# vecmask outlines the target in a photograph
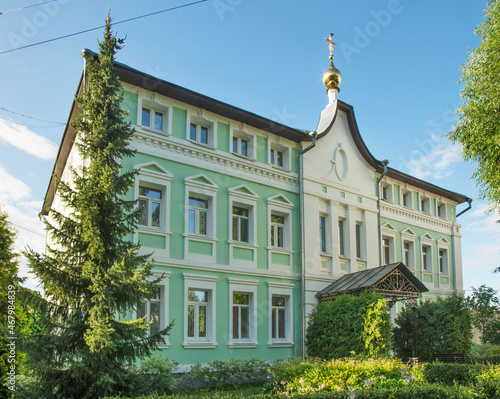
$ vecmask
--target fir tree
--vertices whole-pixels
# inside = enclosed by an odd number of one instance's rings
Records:
[[[18,255],[14,251],[14,242],[16,234],[8,224],[7,214],[0,211],[0,309],[0,376],[1,380],[0,385],[0,398],[8,397],[10,392],[8,388],[14,386],[7,383],[7,374],[11,366],[15,366],[15,373],[19,375],[20,357],[19,350],[15,350],[15,363],[12,363],[9,357],[10,351],[6,343],[15,344],[15,341],[6,338],[10,336],[16,336],[19,329],[22,325],[23,317],[23,311],[20,305],[20,301],[16,296],[19,284],[21,281],[18,277]],[[15,335],[11,334],[14,329]]]
[[[125,113],[121,108],[122,88],[114,67],[115,52],[121,48],[122,41],[111,33],[111,20],[108,14],[103,41],[99,43],[99,56],[87,58],[83,94],[76,99],[81,112],[72,125],[78,133],[75,143],[84,162],[82,166],[71,168],[71,182],[59,180],[57,189],[63,209],[51,209],[46,226],[51,242],[44,256],[29,249],[26,253],[35,276],[43,283],[46,298],[40,305],[50,316],[52,324],[45,333],[34,336],[30,343],[36,350],[30,352],[31,363],[42,384],[48,397],[93,398],[126,391],[131,375],[127,368],[138,359],[148,355],[161,343],[171,326],[150,337],[146,334],[147,324],[141,319],[129,322],[118,321],[115,316],[128,311],[152,294],[153,283],[147,280],[151,275],[152,264],[147,255],[138,255],[139,247],[130,240],[140,212],[135,206],[136,202],[124,200],[124,196],[133,184],[135,173],[120,173],[120,159],[134,156],[134,152],[127,146],[134,130],[124,121]]]

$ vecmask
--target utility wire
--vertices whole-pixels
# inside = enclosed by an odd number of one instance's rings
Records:
[[[0,52],[0,55],[27,48],[55,41],[89,32],[101,29],[105,27],[104,25],[98,27],[92,28],[85,30],[51,39],[39,42],[9,50],[7,50]],[[194,2],[170,8],[139,16],[120,21],[119,22],[111,23],[111,26],[125,23],[159,14],[166,12],[175,10],[183,8],[202,3],[209,0],[200,0]]]
[[[58,0],[51,0],[47,1],[40,3],[26,6],[15,9],[10,10],[2,12],[0,12],[0,15],[2,15],[13,12],[23,10],[34,7],[40,6],[44,4],[51,3],[56,1]]]
[[[26,124],[19,122],[6,118],[0,116],[0,119],[8,122],[11,123],[23,126],[30,128],[59,128],[65,124],[61,124],[56,122],[53,122],[58,124],[55,126],[38,126]]]
[[[29,229],[18,225],[9,221],[8,219],[7,222],[8,223],[12,225],[32,233],[35,234],[39,235],[40,236],[45,237],[44,235]]]
[[[0,107],[0,111],[1,110],[15,114],[23,117],[39,121],[48,123],[55,124],[63,125],[66,123],[59,122],[49,121],[42,119],[37,118],[27,115],[13,111],[7,109],[2,107]]]

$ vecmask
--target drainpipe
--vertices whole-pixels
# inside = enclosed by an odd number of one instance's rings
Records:
[[[469,198],[465,201],[468,203],[468,207],[463,210],[456,215],[456,218],[452,228],[453,230],[451,235],[452,239],[452,263],[454,267],[453,270],[453,284],[454,290],[457,294],[458,292],[457,281],[456,258],[455,250],[456,246],[455,242],[456,238],[455,236],[456,230],[456,224],[458,217],[468,211],[472,208],[472,200],[473,199]]]
[[[387,166],[389,163],[388,159],[382,161],[383,168],[384,166],[383,172],[377,180],[377,198],[378,220],[378,242],[379,262],[379,266],[383,265],[382,264],[382,243],[381,220],[381,206],[380,183],[381,181],[387,173]]]
[[[468,206],[467,208],[461,211],[461,212],[456,215],[456,219],[457,218],[466,212],[471,209],[472,205],[471,204],[473,200],[470,198],[467,199]]]
[[[304,227],[305,223],[304,200],[304,186],[303,179],[304,175],[303,168],[303,155],[316,146],[316,138],[319,134],[316,132],[310,132],[309,134],[312,139],[312,144],[299,152],[299,183],[300,221],[301,243],[301,299],[302,303],[301,310],[301,336],[302,334],[301,346],[302,358],[305,359],[305,308],[306,300],[305,295],[305,250],[304,252],[305,244],[305,236]]]

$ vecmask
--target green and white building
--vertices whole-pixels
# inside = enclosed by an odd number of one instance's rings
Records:
[[[460,236],[455,207],[471,199],[392,169],[372,156],[360,136],[352,107],[337,99],[340,75],[332,63],[325,76],[329,102],[314,133],[289,127],[117,63],[118,73],[124,89],[123,107],[136,131],[131,145],[137,152],[135,157],[121,160],[123,171],[137,170],[135,185],[128,194],[144,211],[132,239],[141,243],[143,253],[154,253],[155,271],[163,277],[152,299],[133,310],[134,315],[155,321],[150,328],[156,330],[176,321],[164,347],[165,355],[185,365],[217,359],[243,358],[253,355],[271,359],[302,355],[305,319],[316,302],[316,294],[345,274],[402,260],[429,289],[428,295],[437,296],[463,292]],[[77,134],[68,122],[54,168],[54,175],[69,180],[68,166],[82,161],[73,143]],[[60,207],[56,189],[57,179],[52,177],[42,210],[47,216],[51,207]],[[75,102],[69,120],[77,112]]]

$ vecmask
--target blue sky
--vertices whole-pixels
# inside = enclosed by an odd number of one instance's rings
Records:
[[[460,149],[447,141],[445,135],[456,121],[454,111],[460,103],[460,67],[465,61],[468,50],[477,47],[479,40],[472,32],[482,20],[486,1],[418,0],[359,0],[351,2],[332,0],[299,1],[231,0],[209,0],[203,3],[114,26],[119,37],[127,37],[124,48],[117,54],[117,60],[139,70],[293,127],[314,130],[327,98],[321,77],[328,64],[328,46],[323,38],[333,31],[336,43],[334,63],[343,76],[339,98],[353,106],[361,134],[371,152],[377,159],[389,159],[390,166],[476,199],[478,190],[470,178],[475,166],[460,162]],[[18,228],[18,249],[28,245],[43,252],[43,228],[37,217],[44,197],[57,151],[83,65],[80,54],[82,47],[97,51],[97,40],[102,37],[102,29],[88,33],[0,55],[0,202]],[[56,0],[42,5],[0,15],[0,52],[103,25],[109,6],[115,22],[188,3],[179,1]],[[500,274],[490,274],[500,264],[500,227],[494,215],[485,215],[487,204],[475,199],[472,210],[460,216],[465,289],[486,284],[500,291]],[[32,0],[3,0],[0,6],[1,12],[37,4]],[[10,111],[59,124],[52,124],[18,115]]]

